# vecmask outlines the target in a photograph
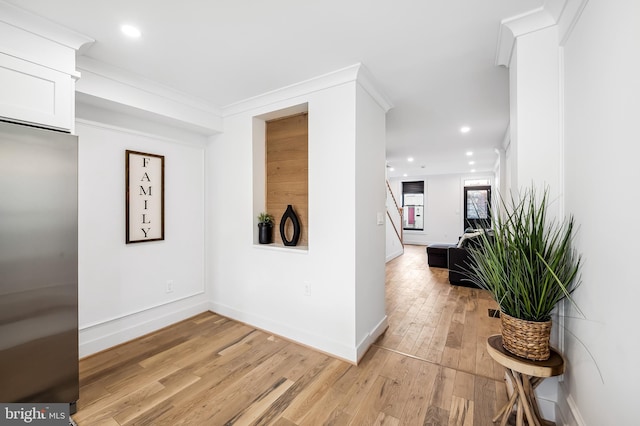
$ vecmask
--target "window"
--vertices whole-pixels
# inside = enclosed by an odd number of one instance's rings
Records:
[[[474,228],[474,229],[490,227],[491,209],[491,186],[465,186],[464,191],[464,224],[465,228]]]
[[[403,182],[403,230],[424,230],[424,181],[416,181],[414,182]]]
[[[490,184],[490,180],[488,179],[465,179],[464,181],[464,185],[465,187],[472,186],[489,186]]]

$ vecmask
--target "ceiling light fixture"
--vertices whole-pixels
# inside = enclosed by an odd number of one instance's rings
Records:
[[[476,169],[471,169],[471,172],[474,173],[476,172]]]
[[[472,129],[468,126],[463,126],[460,128],[460,132],[463,133],[467,133]]]
[[[472,165],[476,164],[475,163],[475,161],[471,161],[467,164]]]
[[[468,156],[472,156],[473,154],[473,152],[471,151],[467,151],[466,154]]]
[[[389,167],[389,171],[392,172],[396,170],[392,167]]]
[[[141,36],[141,32],[137,27],[127,24],[121,26],[121,29],[122,33],[131,38],[138,38]]]
[[[407,160],[409,162],[413,162],[414,160],[414,158],[412,157],[408,157]]]
[[[403,177],[407,177],[408,176],[405,172],[403,175]]]

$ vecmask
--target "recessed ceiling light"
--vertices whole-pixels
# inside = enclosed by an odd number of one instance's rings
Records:
[[[414,158],[412,157],[408,157],[407,160],[409,162],[413,162],[414,160]]]
[[[141,36],[141,32],[137,27],[127,24],[121,26],[121,29],[122,33],[129,37],[134,38],[138,38]]]
[[[472,174],[473,173],[476,172],[476,169],[471,169]]]
[[[464,126],[460,128],[460,132],[463,133],[467,133],[472,129],[468,126]]]
[[[395,171],[396,170],[392,167],[390,167],[389,170],[391,172]]]
[[[476,164],[475,163],[475,161],[471,161],[467,164],[472,165]]]
[[[472,156],[473,154],[473,152],[471,151],[467,151],[466,154],[468,156]]]
[[[407,177],[408,176],[405,172],[405,174],[403,174],[403,177]]]

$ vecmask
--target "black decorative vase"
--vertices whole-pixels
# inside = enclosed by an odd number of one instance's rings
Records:
[[[262,244],[270,244],[272,241],[272,225],[269,223],[258,223],[259,233],[259,243]]]
[[[298,243],[300,235],[300,223],[298,218],[292,207],[292,205],[288,205],[286,210],[281,219],[280,224],[280,232],[283,243],[286,246],[294,246]],[[291,239],[292,240],[288,240],[285,232],[287,220],[290,220],[293,226],[293,235]]]

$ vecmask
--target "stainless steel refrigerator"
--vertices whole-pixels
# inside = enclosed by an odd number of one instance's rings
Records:
[[[51,403],[70,403],[72,413],[79,395],[78,358],[78,311],[77,307],[78,261],[77,176],[78,137],[63,133],[4,122],[0,122],[0,402]]]

